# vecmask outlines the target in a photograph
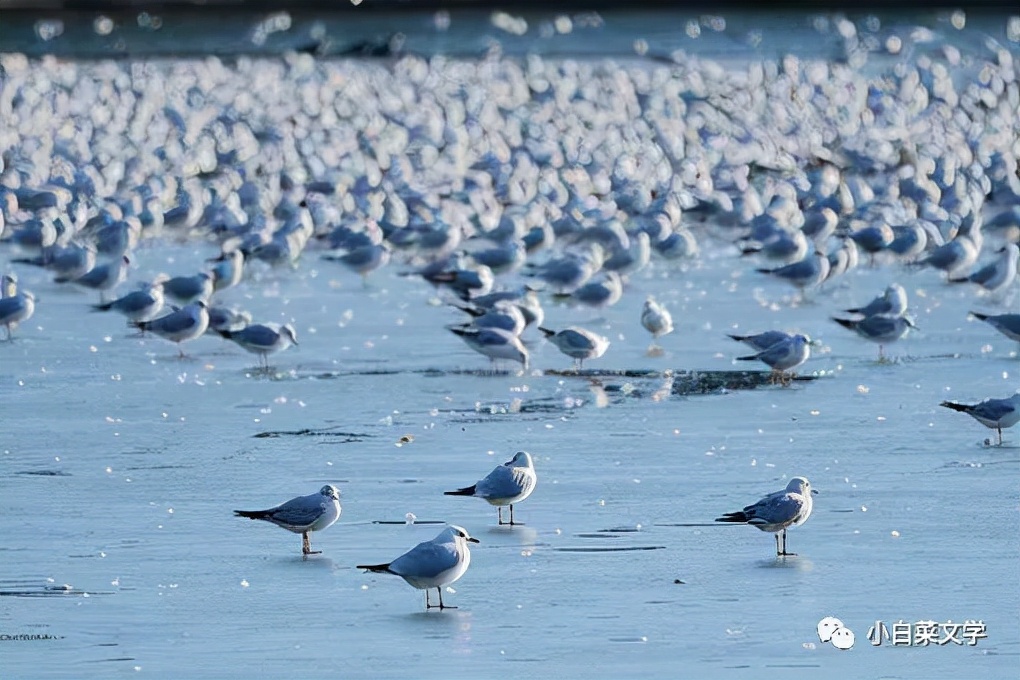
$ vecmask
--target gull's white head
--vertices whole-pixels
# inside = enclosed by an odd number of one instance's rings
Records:
[[[810,494],[817,494],[817,491],[812,488],[808,480],[803,477],[795,477],[790,480],[785,490],[806,496]]]
[[[338,501],[340,500],[340,494],[339,490],[335,486],[327,484],[320,489],[320,494]]]
[[[533,463],[531,455],[529,453],[522,451],[518,451],[511,460],[504,464],[506,467],[533,467]]]
[[[444,537],[448,536],[450,539],[455,540],[459,538],[471,543],[479,543],[478,539],[471,537],[465,529],[456,525],[450,524],[439,537]]]

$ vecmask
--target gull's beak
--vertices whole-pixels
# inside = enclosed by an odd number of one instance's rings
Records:
[[[467,536],[466,541],[474,543],[479,543],[481,542],[477,539],[473,537],[468,537]]]
[[[812,489],[811,492],[813,495],[817,495],[818,494],[818,490],[816,489]]]

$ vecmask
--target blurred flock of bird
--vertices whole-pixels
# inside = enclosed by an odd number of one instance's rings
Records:
[[[598,310],[619,303],[636,273],[652,268],[667,272],[663,286],[677,285],[708,249],[791,287],[790,305],[809,299],[833,322],[878,346],[878,357],[915,327],[905,286],[895,282],[860,307],[833,310],[825,295],[846,276],[906,278],[921,267],[941,271],[946,284],[972,291],[975,318],[1020,343],[1017,272],[1020,237],[1020,59],[1016,48],[990,37],[973,53],[934,43],[912,53],[897,41],[879,48],[904,53],[888,70],[788,56],[734,68],[679,52],[668,62],[634,59],[582,61],[550,57],[459,59],[408,55],[393,59],[319,60],[305,53],[270,59],[70,62],[0,55],[0,271],[4,272],[0,319],[8,340],[31,336],[30,318],[47,316],[46,297],[80,294],[82,319],[92,312],[118,313],[140,332],[164,338],[180,347],[209,332],[257,355],[260,369],[270,372],[269,357],[297,344],[299,319],[287,324],[260,322],[245,310],[217,302],[222,291],[288,275],[305,258],[319,258],[365,282],[395,274],[418,279],[465,314],[463,323],[449,326],[451,343],[462,341],[497,366],[531,369],[529,342],[550,341],[579,368],[609,351],[610,339],[582,326],[550,327],[544,310],[553,302]],[[749,346],[734,358],[764,364],[783,385],[811,358],[812,338],[765,328],[732,338]],[[208,267],[131,281],[136,250],[187,241],[208,249]],[[1020,420],[1020,398],[1013,396],[970,405],[945,402],[999,432]],[[669,309],[650,296],[635,322],[659,343],[674,328]],[[857,33],[854,23],[840,18],[833,26],[850,42]],[[521,340],[527,328],[537,328],[536,340]]]

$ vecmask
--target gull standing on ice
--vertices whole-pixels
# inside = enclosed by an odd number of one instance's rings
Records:
[[[877,297],[863,307],[853,308],[843,310],[849,313],[859,314],[867,317],[877,315],[883,315],[893,317],[898,317],[904,315],[907,309],[907,297],[906,292],[901,285],[893,283],[889,286],[882,295]]]
[[[885,361],[884,350],[884,345],[897,341],[905,335],[911,327],[917,329],[912,319],[907,316],[895,317],[880,315],[873,315],[860,320],[854,320],[832,317],[832,320],[844,327],[857,333],[860,337],[879,344],[879,361]]]
[[[1017,244],[1011,243],[999,250],[1000,257],[993,262],[981,268],[968,276],[958,277],[951,277],[947,280],[952,283],[958,283],[969,282],[978,284],[985,290],[991,293],[995,293],[1008,287],[1017,279],[1018,258],[1020,258],[1020,248]]]
[[[158,278],[152,282],[145,284],[140,288],[112,301],[93,305],[94,311],[115,311],[125,316],[129,322],[137,323],[151,320],[161,311],[164,305],[164,298],[161,278]]]
[[[341,514],[340,495],[339,491],[335,486],[327,484],[314,494],[294,498],[282,504],[269,509],[253,511],[234,510],[235,516],[268,521],[289,531],[302,534],[302,551],[304,555],[319,554],[322,551],[311,551],[309,532],[320,531],[327,528],[337,521]]]
[[[169,314],[152,320],[136,324],[140,330],[152,332],[179,345],[180,358],[184,356],[183,350],[180,346],[181,343],[197,338],[204,334],[208,326],[209,318],[207,306],[204,301],[199,300]]]
[[[499,359],[505,359],[519,362],[527,370],[529,359],[528,351],[521,341],[519,337],[507,331],[497,328],[473,328],[449,327],[450,331],[459,337],[474,350],[488,357],[493,364]]]
[[[260,366],[268,371],[268,355],[287,349],[292,345],[298,345],[296,338],[296,332],[291,324],[283,324],[271,323],[267,324],[253,324],[236,331],[226,330],[218,330],[219,335],[226,339],[231,340],[244,349],[259,356]]]
[[[557,332],[539,326],[539,331],[563,353],[575,360],[575,367],[578,371],[582,366],[584,360],[598,358],[603,355],[610,344],[608,339],[595,333],[579,327],[570,327],[561,331]]]
[[[793,336],[783,331],[766,331],[761,333],[749,335],[743,335],[727,334],[732,339],[741,342],[760,352],[780,342],[789,341]]]
[[[502,518],[502,506],[509,506],[509,525],[515,525],[513,513],[514,504],[521,502],[531,495],[537,483],[537,478],[531,455],[521,450],[509,461],[495,468],[484,478],[472,486],[444,493],[444,495],[478,497],[497,507],[499,525],[505,524]]]
[[[120,284],[126,277],[130,259],[125,255],[115,261],[96,266],[81,276],[71,280],[74,284],[101,291],[101,302],[106,302],[105,293]],[[55,282],[64,282],[68,280],[61,277],[56,277]]]
[[[759,360],[770,366],[773,370],[773,380],[777,379],[786,385],[792,377],[792,373],[788,376],[786,371],[791,371],[807,361],[810,356],[810,349],[811,339],[804,335],[798,334],[780,341],[753,355],[737,357],[737,360],[744,361]]]
[[[426,610],[437,607],[441,610],[445,608],[455,609],[455,607],[443,605],[441,588],[458,580],[467,570],[471,558],[468,543],[478,543],[478,540],[470,536],[464,528],[450,524],[436,538],[421,543],[391,562],[377,565],[357,565],[357,568],[377,573],[390,573],[401,577],[410,585],[418,589],[426,591]],[[430,603],[428,590],[435,587],[439,595],[439,604],[434,606]]]
[[[13,329],[18,323],[28,320],[34,314],[35,306],[35,299],[33,294],[27,291],[17,292],[17,279],[12,275],[4,275],[2,279],[2,292],[3,296],[0,300],[0,325],[4,325],[6,332],[6,340],[10,342],[13,338]]]
[[[971,405],[943,401],[940,406],[968,414],[980,423],[991,429],[995,429],[998,434],[998,446],[1003,444],[1002,430],[1013,426],[1020,422],[1020,391],[1010,397],[1001,399],[987,399],[979,403]]]
[[[668,310],[659,305],[653,297],[649,296],[645,301],[641,316],[641,325],[656,339],[673,331],[673,324],[671,315]]]
[[[807,479],[802,477],[793,477],[784,490],[771,493],[752,505],[748,505],[740,511],[727,513],[714,521],[720,522],[749,524],[763,531],[776,534],[776,544],[777,556],[797,555],[787,551],[787,540],[786,531],[788,527],[803,524],[811,514],[813,507],[812,495],[817,493],[810,485]]]

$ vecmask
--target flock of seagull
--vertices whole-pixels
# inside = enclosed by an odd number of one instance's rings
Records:
[[[442,530],[434,539],[420,543],[391,562],[355,567],[370,572],[398,575],[410,585],[426,592],[426,610],[433,608],[456,608],[443,604],[442,588],[458,580],[466,571],[470,563],[469,543],[479,543],[462,527],[451,525]],[[268,521],[289,531],[303,534],[302,555],[317,554],[322,551],[311,551],[309,533],[326,529],[339,519],[341,512],[339,489],[332,485],[325,485],[318,493],[294,498],[280,505],[264,510],[251,511],[235,510],[235,516]],[[480,498],[497,507],[499,525],[514,525],[513,507],[531,495],[538,482],[531,454],[520,450],[512,459],[497,467],[474,485],[445,493],[454,496],[466,496]],[[438,605],[431,605],[429,589],[437,589]],[[503,523],[502,507],[509,507],[509,522]]]
[[[98,292],[92,311],[120,313],[137,330],[183,345],[211,332],[254,354],[268,373],[269,357],[298,343],[294,324],[254,323],[249,311],[216,303],[223,290],[256,284],[270,268],[285,276],[306,257],[318,257],[360,276],[367,286],[389,264],[437,289],[466,317],[448,331],[491,362],[531,363],[523,331],[533,326],[578,368],[605,355],[610,339],[582,326],[549,327],[543,305],[553,300],[597,311],[619,303],[636,274],[660,267],[678,281],[708,245],[806,297],[821,294],[852,272],[939,270],[949,286],[968,286],[982,304],[1006,309],[971,313],[1012,340],[1020,341],[1020,314],[1015,313],[1020,235],[1020,175],[1017,168],[1017,59],[991,40],[962,61],[956,48],[918,53],[877,77],[843,63],[787,57],[731,71],[698,57],[679,55],[671,64],[541,58],[464,61],[405,56],[393,62],[317,61],[309,55],[225,64],[213,59],[137,69],[117,61],[79,64],[2,57],[0,98],[0,256],[5,258],[0,315],[7,340],[41,308],[19,277],[42,283],[41,268],[53,283]],[[468,532],[454,525],[390,563],[364,566],[370,571],[396,574],[427,593],[461,577],[469,564]],[[878,346],[878,356],[915,327],[904,286],[894,283],[872,301],[832,317],[834,322]],[[776,534],[777,555],[786,555],[786,528],[805,522],[812,509],[808,480],[795,476],[786,488],[718,521],[742,522]],[[185,240],[219,250],[202,271],[157,276],[113,297],[129,276],[138,244]],[[775,381],[786,384],[810,358],[813,341],[804,334],[765,330],[731,337],[754,350],[734,358],[768,365]],[[329,484],[318,493],[240,516],[270,521],[303,535],[303,553],[312,554],[307,533],[324,529],[340,517],[339,492]],[[521,453],[476,485],[453,492],[511,508],[533,492],[536,478],[529,454]],[[1020,421],[1020,395],[973,404],[942,403],[999,432]],[[667,306],[649,296],[638,320],[656,343],[675,329]]]

